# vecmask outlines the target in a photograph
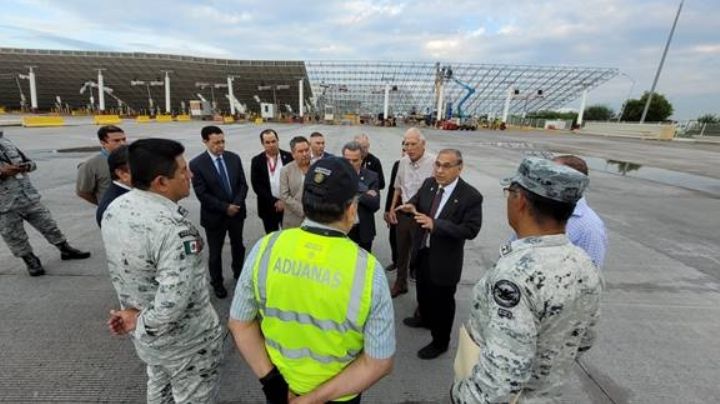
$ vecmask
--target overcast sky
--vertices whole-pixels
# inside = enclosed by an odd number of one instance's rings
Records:
[[[240,59],[448,61],[484,63],[555,64],[616,67],[637,81],[632,96],[637,97],[650,87],[679,2],[675,0],[596,0],[366,1],[175,1],[81,1],[3,0],[0,18],[0,47],[151,52]],[[720,0],[688,0],[684,6],[657,90],[675,105],[675,119],[692,119],[705,112],[720,113]],[[632,86],[631,80],[621,75],[590,93],[588,104],[603,103],[617,110]]]

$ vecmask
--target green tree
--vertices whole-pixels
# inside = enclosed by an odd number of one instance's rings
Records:
[[[645,121],[648,122],[660,122],[665,120],[673,114],[673,107],[667,99],[662,94],[656,93],[653,96]],[[627,101],[621,120],[626,121],[640,121],[647,99],[649,92],[645,92],[640,99],[631,99]]]
[[[698,123],[702,123],[711,124],[720,123],[720,118],[716,115],[708,113],[701,116],[697,118]]]
[[[604,105],[594,105],[585,109],[583,119],[587,121],[607,121],[611,119],[615,114],[613,110],[609,107]]]

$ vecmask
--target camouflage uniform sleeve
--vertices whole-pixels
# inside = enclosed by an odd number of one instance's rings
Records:
[[[144,335],[154,337],[165,334],[173,329],[184,314],[192,295],[195,266],[201,264],[201,247],[197,249],[192,248],[196,242],[202,243],[202,239],[197,236],[188,235],[176,227],[169,226],[162,236],[162,242],[156,244],[151,256],[156,259],[156,268],[155,281],[159,284],[152,305],[142,310],[137,320],[135,336],[139,338]]]
[[[485,308],[488,316],[484,329],[484,344],[481,348],[481,354],[471,376],[456,383],[453,387],[452,395],[455,403],[484,403],[511,402],[531,376],[536,350],[536,326],[532,303],[524,291],[523,285],[511,279],[497,278],[486,289],[489,295],[486,300],[489,307]]]
[[[599,307],[596,307],[594,311],[592,312],[588,327],[580,343],[577,356],[581,356],[585,352],[589,350],[594,344],[596,338],[597,332],[597,326],[600,315]]]

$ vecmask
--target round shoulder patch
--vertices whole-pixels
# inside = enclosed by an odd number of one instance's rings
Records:
[[[520,302],[521,294],[519,287],[513,282],[506,280],[501,280],[496,282],[493,288],[493,297],[496,303],[502,307],[509,308],[515,307]]]

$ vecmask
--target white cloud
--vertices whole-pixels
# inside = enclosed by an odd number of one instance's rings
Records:
[[[217,22],[225,24],[236,24],[251,21],[253,18],[251,14],[247,12],[242,12],[240,13],[232,11],[227,5],[225,9],[220,9],[207,5],[192,5],[187,8],[186,13],[193,18],[200,20],[208,21],[213,23]],[[212,29],[210,25],[208,28]]]
[[[701,54],[705,54],[712,55],[720,54],[720,44],[705,44],[701,45],[693,46],[692,50],[697,53]]]
[[[391,17],[399,15],[405,8],[405,3],[393,4],[389,4],[389,2],[357,1],[352,1],[345,3],[343,7],[345,11],[344,15],[340,19],[341,24],[358,24],[366,22],[376,17]]]

